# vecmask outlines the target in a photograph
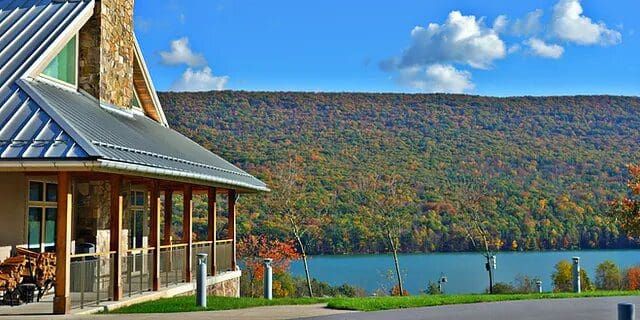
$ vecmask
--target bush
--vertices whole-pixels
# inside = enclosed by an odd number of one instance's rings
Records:
[[[597,266],[595,283],[597,289],[602,290],[620,290],[622,287],[622,276],[621,272],[619,268],[614,262],[610,260],[606,260]]]
[[[516,291],[513,285],[508,283],[502,282],[498,282],[493,285],[493,293],[496,294],[509,294],[516,293]]]
[[[563,260],[558,262],[555,266],[555,271],[552,275],[552,280],[554,288],[554,292],[569,292],[573,291],[572,274],[572,264],[565,260]]]
[[[436,295],[441,294],[439,285],[435,282],[429,281],[427,287],[423,292],[423,293],[431,295]]]
[[[518,274],[515,279],[513,285],[515,292],[520,293],[537,293],[538,291],[536,282],[540,280],[539,278],[526,275]]]
[[[586,270],[581,268],[580,271],[580,276],[581,290],[584,291],[593,291],[595,290],[595,286],[591,281],[587,274]]]
[[[640,266],[635,266],[629,268],[625,270],[624,275],[625,273],[624,282],[624,287],[628,290],[640,290]]]

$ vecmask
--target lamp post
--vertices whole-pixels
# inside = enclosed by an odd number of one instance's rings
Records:
[[[448,282],[448,278],[443,274],[442,274],[438,281],[438,289],[440,294],[444,293],[443,292],[443,284],[447,283]]]
[[[485,254],[486,262],[485,267],[489,275],[489,294],[493,294],[493,272],[497,267],[497,260],[495,255],[488,253]]]

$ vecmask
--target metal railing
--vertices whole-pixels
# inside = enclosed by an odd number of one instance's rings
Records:
[[[186,278],[185,272],[186,252],[186,248],[189,244],[176,244],[172,245],[166,245],[160,246],[160,283],[166,287],[185,282]]]
[[[197,254],[202,253],[207,254],[207,275],[211,275],[211,265],[212,261],[211,256],[211,247],[214,241],[201,241],[199,242],[193,242],[192,251],[192,264],[191,266],[192,274],[196,275],[197,265],[198,263]]]
[[[233,239],[228,239],[226,240],[216,240],[216,270],[218,273],[222,272],[231,271],[232,265],[232,259],[233,249],[232,251]]]
[[[135,294],[140,294],[152,290],[152,285],[153,255],[154,248],[128,249],[122,260],[122,274],[123,296],[131,296]]]
[[[94,306],[98,305],[102,302],[112,300],[113,273],[114,261],[113,252],[106,252],[104,253],[96,253],[72,255],[70,266],[70,298],[72,308],[83,308],[86,306]]]

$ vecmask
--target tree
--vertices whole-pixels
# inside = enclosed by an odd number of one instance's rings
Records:
[[[554,292],[569,292],[573,291],[573,278],[572,267],[571,263],[565,260],[561,260],[554,266],[555,270],[552,275],[552,279],[554,288]]]
[[[393,255],[397,284],[392,288],[391,293],[396,293],[401,296],[407,293],[404,289],[398,256],[400,248],[400,239],[402,235],[410,229],[412,212],[415,207],[412,205],[412,201],[415,196],[415,191],[408,186],[403,184],[398,176],[390,175],[372,175],[374,174],[363,177],[358,185],[358,190],[361,197],[360,201],[362,209],[367,215],[370,228],[382,239],[386,242]]]
[[[622,286],[622,276],[620,268],[611,260],[606,260],[598,265],[596,271],[596,277],[595,282],[597,289],[602,290],[620,290]]]
[[[493,293],[493,265],[495,257],[495,252],[500,249],[502,242],[495,227],[495,223],[492,219],[495,215],[497,211],[494,195],[487,183],[479,180],[477,176],[464,176],[459,174],[443,181],[446,188],[444,192],[445,197],[453,204],[456,210],[457,220],[460,225],[466,230],[467,236],[474,250],[480,251],[485,258],[485,268],[488,273],[489,281],[489,294]]]
[[[616,221],[620,228],[630,236],[640,236],[640,165],[627,165],[627,170],[631,177],[631,178],[627,183],[629,190],[629,196],[613,200],[609,202],[609,215],[615,218]]]
[[[247,275],[249,289],[248,296],[256,296],[257,292],[256,283],[264,278],[264,266],[263,262],[264,258],[272,258],[272,267],[273,273],[277,275],[286,273],[288,271],[291,261],[301,258],[299,254],[295,249],[295,244],[291,241],[268,240],[265,236],[248,235],[240,240],[238,244],[238,252],[245,262],[245,271]],[[274,287],[280,288],[281,284],[274,282]]]
[[[273,185],[273,193],[269,199],[269,204],[271,208],[277,212],[279,218],[282,220],[279,225],[287,229],[297,244],[299,248],[303,262],[309,297],[313,297],[313,293],[310,274],[308,265],[305,239],[313,233],[317,228],[317,222],[310,209],[308,195],[306,192],[306,185],[303,174],[302,162],[302,158],[291,158],[288,162],[279,164],[275,170]],[[318,212],[320,217],[324,216]]]
[[[624,281],[626,290],[640,290],[640,266],[634,266],[625,270],[624,275],[625,273]]]

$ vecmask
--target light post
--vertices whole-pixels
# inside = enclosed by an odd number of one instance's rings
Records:
[[[443,273],[438,281],[438,289],[440,294],[444,293],[443,292],[443,284],[444,284],[448,282],[448,279]]]
[[[489,294],[493,294],[493,272],[497,267],[497,260],[495,255],[488,253],[485,255],[486,261],[485,267],[489,275]]]

